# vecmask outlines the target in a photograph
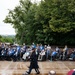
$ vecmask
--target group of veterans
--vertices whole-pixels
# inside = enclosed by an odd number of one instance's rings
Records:
[[[59,48],[58,46],[53,47],[48,44],[49,45],[45,45],[32,43],[32,45],[29,45],[29,46],[25,44],[21,45],[23,46],[17,45],[8,45],[5,43],[0,43],[0,60],[9,60],[18,61],[22,60],[26,61],[30,59],[30,55],[31,55],[32,48],[35,48],[36,49],[36,53],[38,57],[38,60],[42,61],[51,60],[49,61],[58,60],[75,60],[75,48],[68,48],[66,44],[63,48]]]

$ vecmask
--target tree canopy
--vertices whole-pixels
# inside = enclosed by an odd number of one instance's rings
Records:
[[[20,5],[17,6],[13,9],[15,10],[9,10],[9,14],[6,17],[4,21],[5,23],[9,23],[12,24],[15,29],[16,32],[16,36],[18,43],[22,44],[24,43],[31,44],[32,42],[45,44],[62,45],[68,44],[69,45],[73,45],[75,44],[74,40],[75,42],[75,0],[41,0],[41,2],[39,4],[35,3],[33,3],[29,0],[20,0]]]

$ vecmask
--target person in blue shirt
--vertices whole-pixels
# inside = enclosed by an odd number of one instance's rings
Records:
[[[36,46],[33,42],[32,44],[32,48],[36,48]]]
[[[57,53],[56,50],[54,50],[51,55],[52,59],[55,60],[56,58]]]
[[[44,48],[41,43],[40,47],[40,51],[42,51]]]
[[[20,46],[17,46],[17,60],[20,60],[20,56],[21,48]]]

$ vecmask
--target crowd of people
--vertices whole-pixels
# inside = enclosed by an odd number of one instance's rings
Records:
[[[9,60],[18,61],[22,60],[27,61],[30,59],[30,55],[31,55],[32,48],[35,48],[36,49],[36,53],[39,61],[43,61],[50,60],[50,61],[57,60],[75,60],[75,49],[73,48],[68,48],[66,44],[63,48],[57,47],[59,46],[53,47],[49,45],[47,45],[37,44],[37,45],[33,43],[31,44],[33,45],[28,46],[24,44],[22,46],[18,45],[9,45],[5,43],[0,43],[0,60]]]

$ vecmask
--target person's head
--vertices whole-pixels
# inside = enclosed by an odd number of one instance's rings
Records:
[[[69,75],[75,75],[75,69],[71,70],[66,74]]]
[[[35,50],[35,48],[32,48],[32,52],[36,51]]]
[[[25,43],[22,44],[25,45]]]
[[[56,72],[52,70],[48,72],[50,73],[47,75],[56,75]]]
[[[34,42],[31,44],[34,45]]]
[[[65,45],[65,48],[67,48],[67,45]]]

